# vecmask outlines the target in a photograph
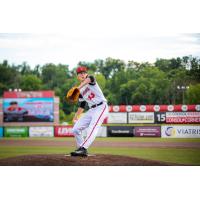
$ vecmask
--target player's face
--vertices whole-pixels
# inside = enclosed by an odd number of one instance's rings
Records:
[[[78,80],[82,82],[83,81],[85,80],[87,76],[87,72],[81,72],[77,74],[77,76]]]
[[[18,105],[16,104],[12,104],[11,107],[13,109],[17,109]]]

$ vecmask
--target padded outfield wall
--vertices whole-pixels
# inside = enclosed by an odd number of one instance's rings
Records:
[[[99,129],[97,137],[160,137],[169,138],[173,137],[184,138],[196,138],[200,137],[200,105],[127,105],[129,106],[121,105],[111,106],[109,108],[109,117],[104,121],[104,125]],[[73,137],[72,129],[72,125],[59,125],[59,98],[53,96],[53,107],[54,121],[52,122],[1,122],[0,127],[4,126],[4,136],[11,137]],[[31,92],[16,94],[13,98],[16,99],[16,95],[20,98],[25,98],[26,95],[29,98],[33,97],[35,101],[38,98],[52,98],[53,92],[52,90],[51,93]],[[24,134],[22,129],[17,129],[17,127],[27,127],[28,132]],[[0,114],[3,111],[2,106],[3,101],[1,99],[0,104]],[[83,131],[83,135],[87,136],[87,131]],[[12,98],[8,93],[5,97]],[[1,129],[0,130],[0,137],[3,136]],[[36,101],[37,106],[41,104]],[[28,103],[30,106],[30,101]]]

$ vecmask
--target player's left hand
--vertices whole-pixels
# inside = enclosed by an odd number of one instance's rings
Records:
[[[68,92],[66,96],[66,100],[71,103],[77,103],[79,98],[80,93],[80,89],[79,91],[78,87],[72,87]]]

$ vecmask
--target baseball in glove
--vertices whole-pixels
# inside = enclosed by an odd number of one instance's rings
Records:
[[[79,97],[80,93],[79,89],[77,87],[73,87],[67,92],[66,99],[67,101],[71,103],[75,103],[78,102]]]

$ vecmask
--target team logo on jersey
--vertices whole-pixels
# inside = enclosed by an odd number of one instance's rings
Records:
[[[82,94],[83,96],[89,91],[91,90],[87,87],[83,92]]]

